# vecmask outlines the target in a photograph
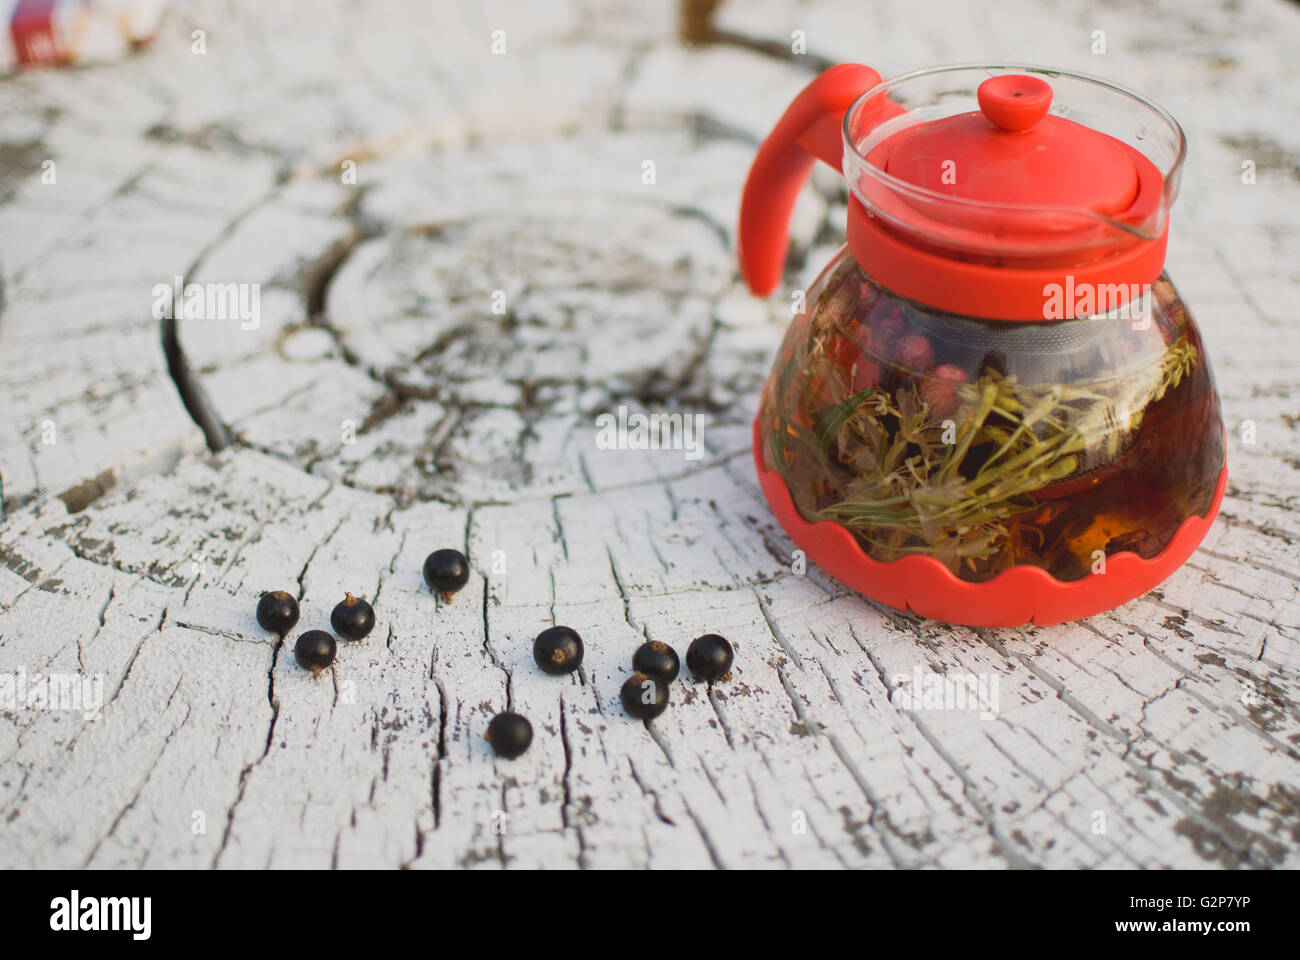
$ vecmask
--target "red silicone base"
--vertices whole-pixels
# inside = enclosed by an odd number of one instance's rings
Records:
[[[1030,624],[1051,625],[1084,618],[1116,607],[1149,591],[1175,571],[1193,554],[1215,520],[1226,488],[1227,468],[1222,469],[1210,509],[1204,517],[1191,516],[1181,525],[1165,549],[1150,560],[1128,551],[1106,557],[1106,572],[1067,582],[1060,581],[1040,567],[1014,566],[983,583],[961,581],[936,559],[914,554],[892,562],[880,562],[865,554],[855,537],[844,527],[831,521],[808,522],[797,512],[782,476],[763,467],[759,422],[754,420],[754,454],[760,484],[770,507],[786,532],[810,560],[846,586],[874,600],[933,619],[967,626],[1008,627]]]

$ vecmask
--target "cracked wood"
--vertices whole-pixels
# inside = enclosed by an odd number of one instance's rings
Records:
[[[1281,306],[1296,300],[1300,141],[1275,121],[1300,95],[1280,78],[1300,35],[1300,12],[1282,3],[1107,10],[1112,54],[1091,56],[1092,14],[1059,2],[1002,4],[996,32],[988,4],[881,4],[869,27],[848,2],[724,4],[710,46],[679,47],[671,11],[633,19],[613,6],[506,5],[492,23],[474,6],[378,5],[300,30],[301,9],[244,3],[203,58],[190,53],[189,32],[232,17],[228,3],[176,9],[150,51],[113,67],[19,75],[0,82],[6,127],[0,147],[0,355],[0,670],[103,676],[105,706],[94,715],[25,709],[0,715],[0,866],[189,867],[1164,867],[1300,866],[1300,596],[1298,332]],[[1003,632],[952,628],[870,605],[811,567],[801,576],[752,476],[748,424],[789,307],[750,299],[735,276],[736,199],[756,143],[817,66],[864,57],[890,75],[936,63],[1023,55],[1039,60],[1109,76],[1163,100],[1187,127],[1193,149],[1171,231],[1170,272],[1201,322],[1221,388],[1233,471],[1221,518],[1194,559],[1149,596],[1083,623]],[[738,656],[729,684],[676,683],[670,710],[648,727],[624,717],[617,694],[638,643],[660,639],[679,650],[704,631],[729,636]],[[374,603],[377,627],[316,682],[253,619],[265,589],[289,589],[302,603],[301,630],[321,626],[346,590]],[[621,405],[706,413],[705,456],[597,449],[594,417]],[[149,290],[179,274],[194,283],[260,283],[260,325],[152,318]],[[843,188],[820,173],[797,208],[787,285],[805,287],[843,238]],[[927,674],[997,678],[997,716],[896,706],[893,695],[918,666]],[[574,626],[587,642],[582,670],[559,680],[533,668],[531,638],[553,622]],[[424,555],[446,545],[467,551],[475,574],[450,604],[431,596],[420,576]],[[537,736],[523,760],[497,762],[481,737],[490,715],[508,707],[529,716]],[[811,57],[784,56],[792,29],[806,31]],[[509,55],[489,54],[490,30],[506,29]],[[1245,187],[1237,171],[1253,158],[1260,179]],[[56,186],[32,172],[55,159]]]

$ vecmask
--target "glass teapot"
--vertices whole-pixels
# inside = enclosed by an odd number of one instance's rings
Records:
[[[752,292],[766,296],[781,278],[792,206],[817,157],[841,170],[850,190],[846,245],[794,304],[795,316],[763,391],[754,427],[754,453],[763,492],[784,528],[807,557],[850,588],[885,604],[943,621],[978,626],[1048,625],[1089,616],[1142,595],[1167,577],[1195,551],[1217,513],[1226,485],[1225,437],[1209,359],[1190,313],[1163,270],[1169,217],[1185,153],[1184,133],[1167,111],[1130,91],[1088,76],[1029,66],[963,65],[920,71],[886,82],[870,67],[847,63],[829,69],[801,92],[760,147],[744,188],[739,229],[741,270]]]

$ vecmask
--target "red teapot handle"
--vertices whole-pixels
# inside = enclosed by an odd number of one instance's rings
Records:
[[[780,282],[788,245],[788,229],[796,199],[817,158],[839,170],[843,155],[842,126],[845,112],[860,95],[883,81],[878,71],[864,65],[848,63],[830,67],[798,94],[758,150],[744,186],[739,223],[738,246],[741,271],[751,292],[767,296]],[[901,106],[891,112],[902,112]]]

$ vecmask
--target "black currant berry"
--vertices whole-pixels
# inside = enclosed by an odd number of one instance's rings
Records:
[[[669,685],[677,676],[680,668],[679,657],[671,647],[659,641],[649,641],[637,648],[632,659],[632,666],[635,671]]]
[[[687,665],[692,674],[700,680],[713,681],[722,678],[731,668],[734,658],[733,648],[725,638],[715,634],[708,634],[697,638],[689,645],[686,657]]]
[[[345,639],[357,641],[362,639],[371,632],[375,623],[374,610],[368,602],[348,593],[343,601],[336,605],[331,614],[331,624],[335,632]]]
[[[424,562],[423,569],[424,578],[432,590],[439,594],[444,601],[450,601],[453,594],[465,586],[469,578],[470,570],[467,558],[460,552],[454,549],[440,549],[429,555]]]
[[[299,664],[317,675],[333,663],[337,649],[336,641],[331,634],[320,630],[313,630],[300,635],[295,646],[295,656]]]
[[[625,711],[634,718],[645,720],[653,719],[664,712],[669,703],[668,683],[638,672],[633,674],[622,686],[620,695]]]
[[[533,734],[531,723],[524,717],[513,712],[503,712],[493,717],[488,726],[485,736],[497,755],[505,759],[514,759],[526,752],[532,742]]]
[[[284,591],[265,592],[260,599],[257,608],[257,621],[264,629],[275,632],[283,638],[299,620],[299,607],[295,598]]]
[[[560,675],[570,673],[577,669],[582,662],[584,649],[580,636],[568,626],[556,626],[543,631],[535,638],[533,650],[534,658],[539,667],[545,672],[552,675]]]

